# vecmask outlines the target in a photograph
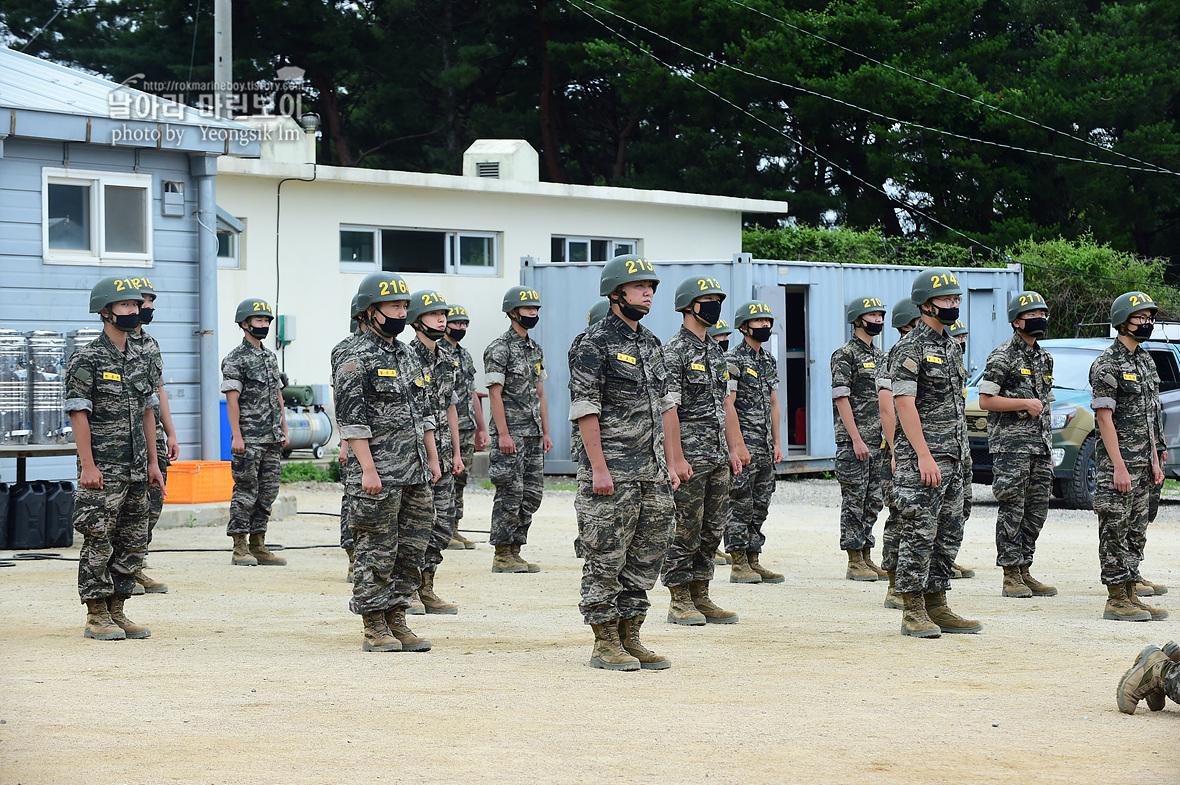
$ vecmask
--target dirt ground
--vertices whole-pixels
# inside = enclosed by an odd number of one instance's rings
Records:
[[[1061,589],[1054,599],[1002,599],[994,554],[995,504],[977,504],[959,561],[977,568],[978,578],[955,582],[951,606],[984,622],[983,634],[920,641],[899,635],[899,612],[882,608],[884,584],[845,581],[834,492],[803,505],[780,493],[770,516],[764,562],[788,575],[784,585],[734,585],[720,567],[713,597],[741,615],[740,624],[685,628],[665,624],[667,592],[657,586],[644,640],[675,663],[667,672],[613,673],[587,667],[592,637],[576,612],[581,565],[571,550],[576,527],[570,492],[548,492],[524,554],[544,568],[535,575],[492,575],[490,546],[446,553],[436,588],[462,608],[457,616],[410,617],[415,630],[435,644],[429,653],[363,653],[360,620],[347,612],[346,556],[335,547],[288,551],[288,568],[232,567],[227,553],[154,553],[151,572],[172,591],[129,600],[129,616],[154,630],[146,641],[99,642],[83,639],[73,562],[23,562],[0,572],[0,783],[337,783],[349,780],[406,783],[716,782],[721,783],[1180,783],[1180,706],[1125,717],[1114,708],[1115,684],[1142,646],[1180,637],[1180,503],[1167,503],[1150,532],[1148,576],[1174,588],[1157,602],[1173,610],[1170,620],[1132,624],[1101,620],[1104,592],[1098,580],[1094,515],[1053,509],[1039,548],[1036,575]],[[270,539],[291,547],[336,543],[336,518],[301,515],[272,523]],[[223,528],[181,528],[158,532],[155,548],[228,548]],[[299,511],[337,511],[338,494],[301,490]],[[486,529],[492,496],[472,494],[465,527]]]

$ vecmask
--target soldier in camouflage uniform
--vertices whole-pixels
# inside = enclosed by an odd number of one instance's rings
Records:
[[[1111,306],[1111,324],[1118,332],[1117,338],[1092,364],[1089,377],[1093,395],[1092,404],[1101,438],[1097,452],[1094,505],[1099,521],[1099,552],[1102,582],[1108,587],[1108,598],[1103,618],[1117,620],[1157,620],[1167,618],[1167,611],[1144,604],[1139,598],[1136,584],[1144,582],[1138,570],[1144,554],[1152,488],[1162,483],[1166,444],[1164,437],[1158,373],[1150,354],[1138,345],[1152,335],[1157,307],[1149,294],[1131,291],[1118,297]]]
[[[350,306],[350,335],[341,341],[331,350],[330,357],[331,378],[333,387],[339,360],[349,346],[366,328],[360,317],[359,294],[353,297]],[[345,550],[348,558],[348,567],[346,578],[348,582],[353,582],[354,554],[354,541],[349,520],[349,510],[348,497],[346,493],[342,497],[340,519],[340,547]],[[338,459],[342,478],[348,461],[348,440],[341,439]],[[333,404],[335,407],[335,394],[333,390]]]
[[[731,456],[725,437],[725,399],[727,395],[728,371],[725,356],[706,331],[718,321],[725,294],[718,280],[692,275],[681,282],[675,293],[675,309],[683,314],[682,328],[664,347],[663,353],[668,375],[668,396],[674,405],[665,419],[667,452],[671,457],[670,471],[675,472],[681,482],[674,494],[676,526],[665,560],[664,583],[669,589],[671,596],[667,622],[686,626],[738,622],[738,614],[718,607],[709,597],[709,585],[714,573],[715,555],[724,531],[732,472],[740,473],[742,466],[735,454]]]
[[[670,660],[651,651],[641,642],[640,631],[650,604],[646,594],[659,576],[673,523],[674,507],[672,495],[679,478],[669,476],[663,436],[667,414],[673,405],[668,394],[667,372],[658,338],[638,323],[649,312],[659,278],[651,262],[637,255],[616,256],[604,266],[600,278],[600,294],[611,299],[611,313],[588,328],[570,357],[570,421],[579,424],[583,443],[575,502],[580,540],[584,554],[580,610],[596,637],[590,665],[609,670],[663,669],[671,666]]]
[[[732,480],[724,547],[732,559],[730,583],[783,583],[785,577],[759,564],[760,553],[765,542],[762,527],[766,519],[776,480],[775,467],[783,458],[779,429],[780,411],[777,393],[778,376],[775,358],[761,347],[769,339],[774,319],[772,311],[767,304],[757,300],[744,303],[735,310],[734,326],[744,339],[726,354],[729,376],[726,403],[726,436],[728,444],[744,467]]]
[[[570,422],[571,432],[570,452],[572,461],[579,465],[583,457],[583,450],[579,425],[576,421]],[[588,312],[588,327],[605,318],[610,312],[610,300],[603,298],[595,302]],[[581,342],[585,338],[586,331],[584,330],[575,336],[567,353],[567,365],[572,363]],[[574,543],[574,550],[576,558],[585,559],[585,553],[582,547],[580,537],[576,536]]]
[[[973,460],[969,450],[963,464],[963,513],[964,525],[971,515],[973,500]],[[969,331],[965,323],[960,319],[946,329],[947,334],[954,338],[960,349],[961,363],[965,379],[969,377],[966,367],[967,359],[967,339]],[[953,562],[953,568],[952,579],[968,578],[974,578],[976,574],[974,570]]]
[[[527,333],[537,324],[541,299],[537,291],[521,286],[509,288],[504,296],[501,308],[511,321],[511,327],[487,346],[482,357],[492,414],[489,476],[496,488],[492,512],[490,542],[495,548],[491,570],[495,573],[537,573],[540,568],[519,557],[521,548],[526,542],[532,518],[542,501],[544,456],[553,446],[548,432],[547,409],[543,381],[547,377],[542,349]]]
[[[873,581],[888,574],[871,562],[871,551],[874,544],[872,529],[883,506],[881,478],[884,473],[884,461],[880,394],[882,383],[888,385],[884,354],[872,341],[884,328],[885,305],[875,297],[855,297],[848,303],[845,321],[853,326],[853,337],[833,353],[831,360],[833,411],[837,449],[835,460],[835,474],[841,486],[840,546],[848,556],[846,580]]]
[[[724,354],[728,352],[730,344],[730,338],[732,331],[729,321],[722,319],[718,319],[717,323],[706,330],[707,334],[717,345]],[[720,565],[732,564],[732,560],[719,544],[715,559],[715,564]]]
[[[434,591],[434,579],[455,529],[454,492],[454,476],[464,471],[461,455],[454,449],[459,440],[457,407],[456,372],[459,364],[457,356],[445,340],[446,318],[449,307],[441,293],[434,290],[419,290],[411,295],[406,318],[417,336],[410,342],[427,381],[427,401],[436,424],[434,434],[441,475],[432,485],[434,523],[425,554],[421,587],[418,594],[426,613],[457,614],[458,606],[444,600]]]
[[[1173,702],[1180,703],[1180,646],[1175,642],[1170,642],[1161,649],[1155,646],[1147,646],[1137,657],[1133,665],[1120,680],[1116,693],[1116,702],[1120,711],[1127,714],[1134,714],[1140,700],[1145,700],[1151,711],[1161,711],[1166,706],[1166,698],[1171,698]]]
[[[456,387],[459,398],[457,405],[459,436],[459,453],[464,466],[463,471],[454,477],[454,505],[455,529],[448,549],[475,549],[476,543],[461,535],[458,526],[464,515],[464,495],[475,452],[484,449],[488,442],[488,435],[483,416],[481,404],[475,391],[476,372],[472,356],[460,343],[467,333],[470,317],[464,307],[452,303],[448,309],[446,339],[457,357]]]
[[[265,545],[265,537],[272,506],[278,494],[282,449],[289,443],[279,370],[275,354],[260,343],[268,334],[273,312],[268,302],[256,298],[249,298],[238,304],[234,319],[244,334],[243,341],[228,354],[221,363],[222,382],[220,390],[226,395],[228,420],[231,430],[231,470],[234,482],[227,533],[233,539],[234,547],[230,563],[241,566],[286,566],[286,560],[272,553]]]
[[[431,642],[415,635],[406,623],[405,612],[422,583],[421,570],[434,521],[432,483],[441,478],[434,434],[436,423],[427,395],[427,382],[416,352],[395,338],[404,329],[410,293],[403,279],[395,273],[368,274],[358,289],[358,306],[369,329],[349,346],[337,363],[334,384],[341,438],[349,441],[352,457],[346,466],[345,483],[354,540],[354,582],[350,610],[363,618],[365,651],[429,651]]]
[[[91,291],[89,312],[101,315],[103,334],[71,355],[65,370],[64,411],[69,415],[78,453],[79,486],[74,495],[73,527],[84,537],[79,554],[78,586],[80,598],[88,609],[84,637],[105,640],[149,637],[151,630],[126,618],[123,605],[131,594],[147,548],[149,509],[147,487],[164,487],[156,450],[153,374],[146,356],[129,346],[128,334],[139,325],[140,278],[106,277],[97,282]]]
[[[895,435],[894,492],[901,518],[895,588],[904,605],[902,634],[920,637],[938,637],[941,633],[974,633],[983,630],[978,621],[961,618],[950,610],[946,600],[954,563],[963,535],[963,465],[969,450],[966,428],[964,390],[965,376],[958,344],[945,332],[958,318],[962,289],[953,273],[945,268],[922,269],[913,282],[911,298],[922,314],[918,326],[899,344],[895,364],[890,367],[891,388],[900,428]]]
[[[997,563],[1003,570],[1002,597],[1056,596],[1058,590],[1031,577],[1030,571],[1038,538],[1047,517],[1053,479],[1050,404],[1055,398],[1052,387],[1054,358],[1036,340],[1047,335],[1049,308],[1038,292],[1026,291],[1013,295],[1008,304],[1008,317],[1015,334],[989,354],[979,386],[979,406],[988,412],[988,444],[993,463],[993,492],[999,504],[996,528]]]

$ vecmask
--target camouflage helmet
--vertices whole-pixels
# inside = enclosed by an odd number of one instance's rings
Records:
[[[733,328],[739,330],[748,321],[759,319],[770,319],[773,324],[774,318],[773,313],[769,305],[762,301],[756,300],[752,300],[741,304],[735,310]]]
[[[723,335],[729,335],[733,329],[727,321],[723,319],[719,319],[715,325],[709,326],[705,329],[708,336],[716,338]]]
[[[466,308],[458,304],[450,303],[448,309],[447,320],[448,324],[452,322],[466,321],[470,322],[470,318]]]
[[[140,283],[140,294],[145,300],[149,297],[154,301],[157,297],[154,287],[149,279],[144,277],[138,279],[132,278],[133,282],[139,279]]]
[[[610,313],[610,301],[606,299],[600,299],[589,309],[588,318],[588,325],[592,325],[605,318]]]
[[[873,297],[855,297],[847,303],[846,312],[846,323],[852,324],[864,314],[869,313],[878,312],[883,314],[888,310],[880,299]]]
[[[260,316],[273,319],[274,315],[272,307],[267,301],[255,298],[247,298],[239,303],[235,312],[235,323],[240,324],[250,318],[256,316]]]
[[[946,331],[949,336],[954,337],[962,335],[965,336],[969,334],[969,330],[961,318],[960,319],[955,321],[952,325],[947,326]]]
[[[610,295],[623,284],[638,281],[650,281],[653,285],[653,291],[657,287],[660,280],[659,275],[655,272],[653,264],[645,258],[637,255],[621,255],[613,258],[605,264],[600,275],[600,295],[605,297]]]
[[[1025,312],[1042,309],[1048,310],[1048,305],[1042,296],[1035,291],[1027,290],[1013,295],[1009,301],[1007,309],[1007,320],[1011,322],[1019,318]]]
[[[911,300],[915,306],[920,306],[935,297],[962,295],[963,291],[955,274],[947,268],[935,267],[921,270],[914,279],[912,285]]]
[[[674,309],[678,312],[684,311],[690,308],[693,301],[698,298],[706,295],[715,294],[720,295],[721,301],[725,301],[726,295],[719,281],[715,278],[698,276],[690,276],[681,281],[675,292],[674,299]]]
[[[1154,313],[1158,312],[1158,307],[1152,298],[1147,294],[1141,291],[1133,291],[1121,295],[1112,302],[1110,313],[1110,324],[1116,327],[1126,322],[1134,312],[1141,310],[1150,310]]]
[[[351,301],[350,308],[349,328],[351,333],[356,334],[360,329],[360,322],[358,318],[360,314],[358,304],[359,294],[354,294]]]
[[[97,313],[112,303],[128,300],[143,302],[140,286],[141,278],[133,278],[111,276],[100,279],[91,288],[89,313]]]
[[[363,311],[359,306],[360,297],[359,292],[353,295],[350,306],[350,317],[353,321],[357,319]]]
[[[448,312],[449,307],[443,295],[436,290],[425,289],[414,292],[410,297],[410,301],[407,309],[406,324],[411,325],[415,324],[420,317],[425,314],[439,311]]]
[[[892,319],[891,323],[893,327],[900,330],[912,324],[914,320],[919,319],[921,315],[917,307],[908,296],[897,302],[892,312]]]
[[[514,309],[518,307],[542,307],[542,301],[539,294],[536,290],[521,286],[515,286],[505,292],[502,304],[502,312],[509,313]]]
[[[409,301],[410,297],[410,291],[405,281],[400,275],[390,272],[376,272],[368,275],[362,280],[358,288],[357,297],[357,307],[360,313],[364,313],[372,305],[384,302]]]

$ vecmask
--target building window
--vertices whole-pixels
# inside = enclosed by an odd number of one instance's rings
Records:
[[[453,274],[494,276],[498,274],[498,234],[489,233],[412,229],[350,227],[342,226],[340,230],[340,272],[368,273],[379,270],[402,273]]]
[[[555,236],[551,236],[551,263],[605,262],[616,256],[638,253],[639,240],[633,239]]]
[[[152,179],[150,175],[44,168],[43,172],[43,257],[44,263],[151,267],[152,237],[150,212]]]
[[[216,229],[217,243],[217,265],[219,269],[228,269],[235,270],[242,269],[242,236],[245,230],[245,221],[234,217],[221,207],[217,207],[217,225]]]

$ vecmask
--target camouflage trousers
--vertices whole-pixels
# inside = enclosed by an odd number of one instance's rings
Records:
[[[962,461],[941,455],[934,457],[942,477],[938,487],[923,486],[916,457],[898,458],[893,488],[900,518],[896,574],[896,591],[932,593],[949,589],[955,561],[963,538],[963,478]]]
[[[340,549],[353,550],[355,546],[350,520],[350,507],[349,497],[346,492],[342,497],[340,517]]]
[[[433,506],[430,486],[426,482],[416,485],[385,487],[381,498],[365,493],[358,488],[350,488],[345,498],[349,504],[354,540],[354,570],[353,595],[349,605],[350,612],[362,614],[409,607],[411,595],[421,587],[421,570],[433,520]]]
[[[232,455],[231,468],[234,485],[230,508],[230,517],[227,527],[227,535],[265,533],[273,504],[278,494],[281,465],[281,443],[268,443],[264,444],[247,444],[243,453]]]
[[[1036,543],[1047,517],[1053,477],[1052,461],[1048,454],[1035,455],[1013,452],[993,453],[993,494],[999,503],[996,527],[997,567],[1023,567],[1033,564]]]
[[[1180,703],[1180,665],[1176,665],[1171,668],[1169,672],[1165,677],[1163,681],[1165,693],[1171,698],[1173,702]]]
[[[731,476],[729,463],[711,464],[702,462],[693,464],[694,473],[689,481],[681,483],[673,495],[675,507],[675,526],[665,559],[663,582],[665,586],[678,586],[698,581],[712,581],[716,554],[725,526]]]
[[[465,468],[463,472],[454,476],[455,492],[454,490],[456,526],[464,515],[464,494],[474,459],[475,449],[475,438],[476,430],[461,430],[459,434],[460,454]]]
[[[970,457],[963,464],[963,514],[964,522],[969,519],[972,511],[973,501],[973,494],[972,490],[973,480],[973,463]]]
[[[129,482],[105,478],[102,489],[76,488],[74,495],[73,528],[84,537],[79,552],[78,591],[82,601],[131,594],[135,586],[134,574],[140,569],[147,551],[148,529],[148,510],[147,485],[143,482]]]
[[[493,545],[525,544],[532,517],[541,504],[544,484],[544,455],[541,436],[513,437],[517,451],[510,455],[499,450],[498,440],[493,437],[489,459],[489,478],[495,486],[489,543]]]
[[[857,459],[851,445],[839,445],[835,459],[835,475],[841,486],[840,550],[861,550],[874,547],[875,543],[872,531],[884,503],[882,484],[884,453],[880,448],[869,446],[870,457],[863,461]]]
[[[1146,533],[1149,522],[1152,495],[1155,490],[1151,482],[1152,466],[1128,467],[1132,485],[1130,492],[1124,493],[1115,490],[1113,465],[1101,454],[1096,465],[1096,486],[1094,494],[1094,508],[1098,518],[1099,550],[1102,584],[1117,585],[1140,579],[1139,565],[1145,559]]]
[[[431,486],[433,513],[433,523],[429,540],[425,551],[424,570],[434,573],[443,560],[443,553],[447,548],[453,536],[456,524],[454,502],[455,488],[454,475],[451,471],[451,457],[447,454],[445,463],[440,459],[440,465],[445,466],[439,480]]]
[[[882,560],[881,567],[887,571],[892,572],[896,571],[897,563],[898,542],[900,535],[900,518],[897,508],[895,496],[890,454],[887,449],[883,458],[883,469],[882,492],[885,505],[889,511],[883,527],[882,538]]]
[[[150,485],[147,490],[148,506],[148,526],[147,543],[151,544],[154,528],[162,513],[164,494],[163,489]],[[166,484],[169,464],[166,458],[162,457],[157,461],[163,478]],[[160,450],[160,444],[156,448]],[[158,455],[164,455],[158,451]]]
[[[591,473],[583,469],[578,476],[578,489],[574,504],[578,520],[579,538],[584,556],[580,609],[586,624],[600,624],[621,618],[630,618],[645,614],[650,606],[647,595],[659,576],[673,525],[675,510],[670,485],[667,481],[649,482],[614,482],[614,493],[608,496],[594,494]]]
[[[724,537],[726,551],[761,552],[766,539],[761,530],[768,514],[769,504],[775,488],[775,467],[771,455],[753,454],[751,463],[745,466],[740,474],[733,476],[731,484],[727,520]]]

